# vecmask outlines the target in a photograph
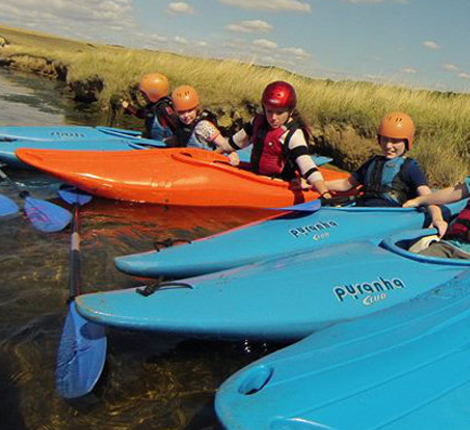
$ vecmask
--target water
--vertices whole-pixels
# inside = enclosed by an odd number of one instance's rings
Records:
[[[68,256],[70,231],[46,234],[35,231],[24,217],[18,216],[0,224],[0,430],[78,429],[157,429],[193,430],[218,428],[212,405],[215,389],[230,375],[243,366],[266,353],[267,346],[252,344],[249,349],[242,343],[208,342],[185,340],[167,336],[112,330],[108,332],[108,359],[104,375],[93,398],[88,399],[87,404],[68,404],[57,395],[54,388],[55,357],[67,309],[65,302],[68,296]],[[152,249],[153,241],[174,238],[192,239],[214,233],[259,218],[263,212],[219,209],[173,208],[108,201],[96,198],[81,210],[82,262],[83,290],[87,292],[120,288],[136,285],[137,280],[117,272],[113,264],[113,256]],[[68,97],[62,84],[33,76],[16,74],[0,69],[0,125],[49,125],[70,124],[95,125],[106,121],[93,107],[77,105]],[[27,186],[34,196],[54,199],[58,185],[55,181],[36,172],[6,170],[11,178]],[[0,192],[20,202],[16,191],[1,182]]]

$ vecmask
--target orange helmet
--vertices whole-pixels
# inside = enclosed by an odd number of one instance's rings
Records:
[[[139,86],[139,90],[144,93],[148,100],[155,103],[163,97],[167,96],[169,91],[168,79],[163,75],[159,73],[154,73],[150,74],[144,75],[140,82]]]
[[[406,142],[406,146],[407,150],[411,150],[412,148],[415,132],[415,127],[413,121],[410,116],[402,112],[392,112],[383,117],[380,123],[378,131],[378,136],[400,139],[404,139]]]
[[[199,96],[194,88],[188,85],[183,85],[176,88],[172,93],[171,99],[172,97],[173,106],[176,111],[182,111],[194,109],[200,104],[199,100]]]

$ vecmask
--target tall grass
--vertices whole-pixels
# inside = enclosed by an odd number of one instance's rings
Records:
[[[404,111],[412,116],[417,126],[417,143],[410,155],[415,156],[426,171],[432,185],[439,186],[451,184],[462,179],[470,170],[470,96],[465,94],[443,93],[396,86],[381,85],[365,82],[320,80],[303,77],[282,69],[262,67],[231,60],[219,60],[184,57],[172,53],[127,49],[119,47],[86,43],[0,26],[0,34],[10,43],[1,52],[2,58],[17,58],[16,65],[36,70],[41,62],[64,66],[67,71],[66,79],[68,83],[84,82],[97,77],[104,83],[104,89],[96,96],[105,109],[113,93],[128,96],[131,90],[145,73],[158,71],[168,76],[173,87],[185,83],[192,85],[197,88],[205,105],[213,110],[226,112],[227,119],[238,115],[246,119],[258,104],[263,87],[273,80],[287,80],[295,86],[299,97],[299,111],[312,128],[318,150],[334,154],[339,165],[349,169],[355,168],[378,149],[375,136],[378,123],[384,114],[391,111]]]

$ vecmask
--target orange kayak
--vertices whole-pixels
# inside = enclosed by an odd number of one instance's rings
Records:
[[[22,161],[94,195],[110,199],[171,205],[240,207],[283,207],[308,201],[318,198],[318,193],[313,191],[293,190],[289,182],[258,175],[238,167],[231,166],[227,157],[210,151],[191,148],[170,148],[157,150],[104,152],[92,151],[72,151],[25,149],[17,149],[16,154]],[[347,174],[320,168],[325,180],[345,178]]]

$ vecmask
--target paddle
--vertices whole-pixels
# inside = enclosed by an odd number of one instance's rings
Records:
[[[313,200],[308,202],[302,203],[295,205],[284,207],[275,207],[265,208],[270,210],[285,211],[293,211],[310,212],[314,212],[318,211],[321,207],[322,205],[321,200],[317,199],[318,200]]]
[[[1,194],[0,195],[0,218],[11,216],[15,214],[19,211],[19,207],[18,206],[14,201],[7,197]]]
[[[355,196],[338,196],[327,199],[318,199],[307,202],[285,207],[277,207],[265,208],[270,210],[285,211],[313,212],[317,211],[323,206],[338,206],[350,204],[355,201]]]
[[[0,167],[0,177],[19,192],[19,196],[24,200],[23,210],[34,227],[38,230],[44,232],[55,232],[63,230],[70,222],[72,218],[72,214],[67,210],[59,206],[44,200],[32,198],[27,190],[23,190],[3,172]]]
[[[58,191],[63,199],[73,204],[73,211],[72,232],[70,254],[70,274],[69,279],[70,297],[68,301],[69,311],[65,321],[60,341],[56,365],[56,388],[60,395],[67,399],[75,399],[90,393],[99,379],[105,363],[107,342],[104,327],[86,320],[77,313],[74,300],[76,296],[80,294],[80,244],[78,209],[80,205],[90,201],[92,197],[85,194],[68,189]]]

